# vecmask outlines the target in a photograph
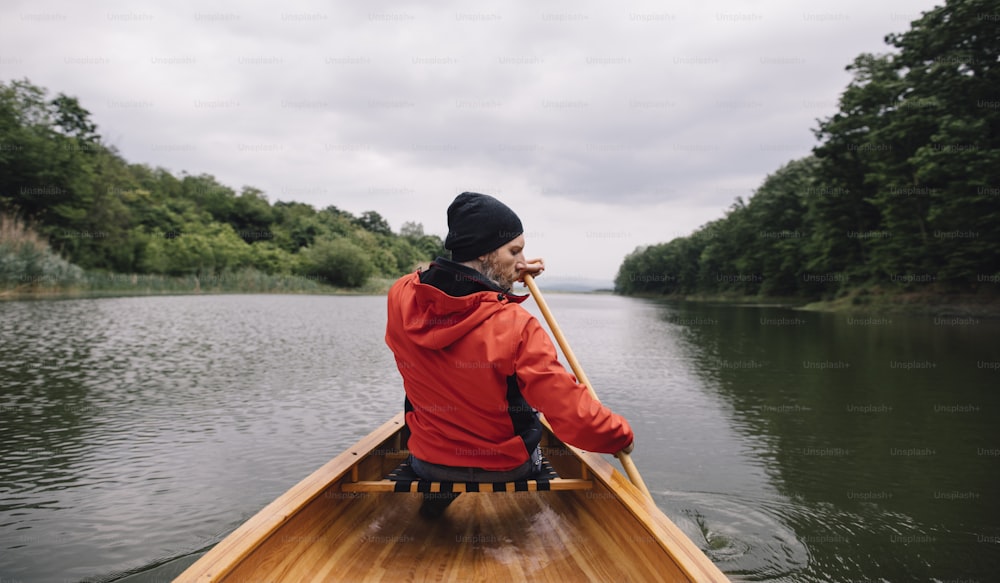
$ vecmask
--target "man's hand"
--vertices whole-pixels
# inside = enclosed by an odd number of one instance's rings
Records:
[[[515,267],[518,271],[518,277],[516,281],[524,283],[523,275],[526,273],[530,274],[534,277],[538,277],[545,269],[544,260],[541,258],[534,258],[536,259],[527,260],[527,262],[519,262],[515,264]]]

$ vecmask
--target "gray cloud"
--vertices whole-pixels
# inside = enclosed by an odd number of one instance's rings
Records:
[[[905,0],[792,3],[719,1],[693,5],[667,5],[649,1],[622,4],[553,2],[544,5],[290,2],[263,7],[205,2],[81,3],[66,1],[6,3],[0,10],[0,76],[6,79],[25,77],[54,91],[79,96],[105,135],[129,160],[194,173],[210,173],[231,186],[254,185],[274,200],[300,200],[320,207],[333,204],[350,211],[379,210],[397,229],[405,219],[422,221],[429,232],[444,233],[444,208],[456,193],[469,189],[490,191],[525,207],[548,210],[568,220],[622,222],[628,235],[600,241],[585,261],[579,251],[588,247],[586,227],[562,227],[554,220],[537,241],[573,274],[609,277],[630,249],[683,234],[720,215],[736,195],[748,196],[769,171],[810,151],[816,119],[833,114],[837,98],[849,79],[843,67],[862,51],[885,52],[884,34],[903,30],[934,2]]]

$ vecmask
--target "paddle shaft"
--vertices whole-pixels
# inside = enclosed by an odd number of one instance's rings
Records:
[[[525,274],[523,278],[557,341],[570,366],[580,383],[586,386],[592,396],[599,401],[597,395],[554,317],[536,284],[530,274]],[[651,498],[650,493],[629,454],[620,450],[616,455],[633,484],[647,497]]]

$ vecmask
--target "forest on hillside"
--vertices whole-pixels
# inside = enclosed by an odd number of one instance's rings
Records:
[[[1000,29],[996,3],[988,0],[951,0],[924,14],[904,33],[887,35],[884,41],[894,49],[886,54],[860,54],[847,68],[854,77],[839,99],[839,112],[820,122],[814,132],[818,141],[811,156],[790,162],[767,177],[747,202],[738,197],[722,218],[705,224],[691,235],[636,250],[625,258],[614,281],[618,293],[676,296],[724,296],[832,299],[859,292],[996,295],[1000,289]]]
[[[145,274],[208,279],[238,273],[248,282],[247,274],[307,279],[323,284],[354,289],[371,277],[396,277],[445,252],[440,237],[425,234],[420,223],[405,223],[397,234],[376,210],[355,216],[332,205],[318,210],[308,204],[290,201],[270,202],[263,191],[247,185],[238,192],[207,174],[174,174],[167,170],[129,162],[104,142],[89,113],[76,98],[61,94],[49,98],[47,90],[25,79],[0,83],[0,289],[73,285],[86,274]]]

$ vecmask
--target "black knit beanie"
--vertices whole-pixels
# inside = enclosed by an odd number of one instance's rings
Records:
[[[462,192],[447,209],[449,232],[445,241],[445,248],[452,252],[452,260],[462,262],[471,260],[495,250],[523,233],[523,229],[520,219],[507,205],[488,195],[471,192]]]

